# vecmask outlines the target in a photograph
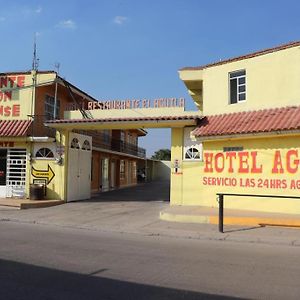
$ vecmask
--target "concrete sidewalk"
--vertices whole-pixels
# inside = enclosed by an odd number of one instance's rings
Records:
[[[103,193],[96,198],[86,201],[68,203],[54,207],[25,210],[0,206],[0,222],[6,222],[27,223],[86,229],[95,231],[124,233],[129,234],[139,234],[147,236],[166,236],[176,238],[227,241],[281,245],[300,246],[300,229],[269,226],[263,227],[258,225],[262,220],[266,221],[271,216],[264,213],[241,211],[225,210],[225,220],[224,233],[219,233],[217,223],[218,218],[217,209],[198,207],[190,207],[170,206],[168,201],[169,197],[169,189],[168,182],[154,182],[116,191]],[[298,222],[298,216],[272,214],[272,219],[283,220],[289,220],[290,224]],[[245,226],[239,219],[242,215],[244,219],[249,218]],[[236,221],[235,225],[227,225],[229,219],[231,224]],[[255,222],[250,221],[255,217]]]
[[[65,204],[60,206],[31,210],[18,210],[11,208],[0,208],[0,222],[6,222],[27,223],[56,226],[106,232],[113,232],[123,234],[137,234],[147,236],[165,236],[174,238],[189,239],[212,240],[225,242],[254,243],[275,245],[296,246],[300,246],[300,229],[293,228],[277,227],[246,226],[228,225],[224,226],[224,233],[219,233],[217,225],[209,224],[189,223],[167,222],[159,218],[160,212],[168,209],[169,203],[159,201],[153,202],[123,202],[95,202],[85,203],[81,202]]]

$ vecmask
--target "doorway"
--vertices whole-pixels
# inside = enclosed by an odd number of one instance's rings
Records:
[[[0,149],[0,198],[2,198],[6,197],[6,185],[7,167],[7,150],[5,149]]]
[[[109,160],[108,158],[104,158],[101,160],[102,172],[102,191],[108,191],[109,189]]]
[[[132,184],[132,161],[128,161],[128,167],[127,171],[128,169],[127,176],[127,183],[128,185]]]
[[[114,189],[116,186],[116,164],[114,160],[112,160],[111,163],[110,181],[110,185],[111,189]]]
[[[70,133],[70,139],[68,153],[69,154],[68,161],[68,192],[67,201],[73,201],[80,200],[89,199],[91,194],[91,164],[92,150],[91,152],[92,139],[91,137],[75,133]]]

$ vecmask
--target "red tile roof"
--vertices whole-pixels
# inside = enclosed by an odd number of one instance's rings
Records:
[[[100,123],[117,122],[131,122],[142,121],[140,122],[147,121],[171,121],[192,120],[197,120],[203,118],[203,116],[199,115],[188,115],[184,116],[167,116],[145,117],[137,117],[117,118],[113,118],[91,119],[69,119],[51,120],[46,122],[45,125],[58,124],[63,124],[82,123],[97,123],[102,122]]]
[[[31,120],[0,120],[0,137],[21,137],[26,136],[30,126],[32,122]]]
[[[300,130],[300,106],[292,106],[290,107],[267,109],[257,111],[241,112],[217,115],[204,117],[199,123],[198,127],[192,132],[197,136],[217,136],[243,134],[269,132],[279,131]]]
[[[287,49],[293,47],[300,46],[300,41],[295,41],[289,43],[274,47],[255,52],[248,54],[228,59],[221,61],[216,62],[200,66],[192,67],[185,67],[180,69],[180,71],[189,70],[202,70],[207,68],[216,66],[241,60],[246,59],[247,59],[271,53],[278,51]]]

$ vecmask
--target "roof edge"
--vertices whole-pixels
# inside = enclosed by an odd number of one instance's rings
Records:
[[[238,56],[220,61],[200,66],[190,67],[184,67],[178,70],[181,71],[187,71],[187,70],[191,71],[202,70],[208,68],[225,64],[229,63],[246,59],[254,58],[255,57],[268,54],[279,51],[287,49],[298,46],[300,46],[300,41],[293,41],[291,42],[270,48],[265,49],[246,54],[244,55]]]

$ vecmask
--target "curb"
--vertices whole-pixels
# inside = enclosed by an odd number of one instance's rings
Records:
[[[223,221],[224,225],[234,225],[257,226],[276,226],[293,227],[300,228],[300,219],[274,218],[250,217],[229,216],[225,216]],[[209,224],[214,224],[214,225],[218,224],[219,220],[219,216],[198,215],[194,215],[180,214],[170,213],[162,211],[160,214],[160,219],[164,221],[183,223]]]

